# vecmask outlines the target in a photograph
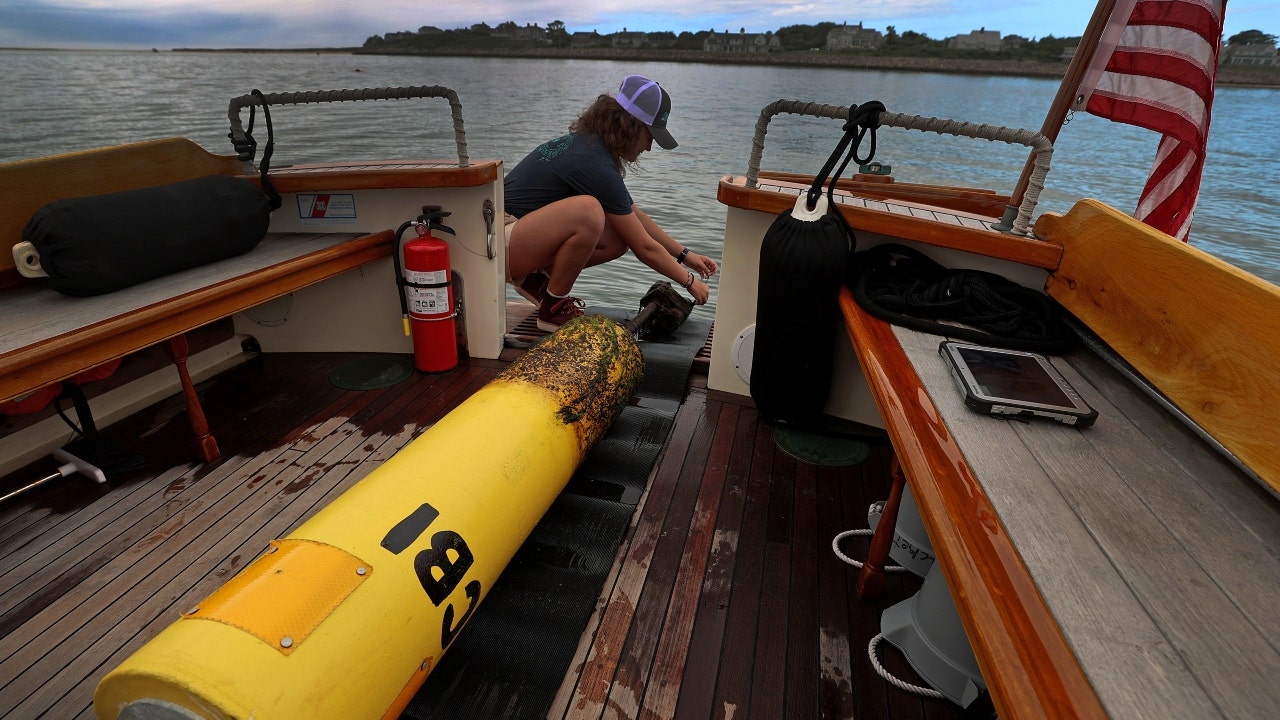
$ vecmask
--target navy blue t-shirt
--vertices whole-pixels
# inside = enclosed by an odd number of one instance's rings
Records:
[[[621,215],[630,214],[633,201],[607,149],[597,136],[578,133],[571,133],[549,141],[537,147],[507,174],[504,181],[505,211],[518,217],[560,200],[579,195],[591,195],[597,199],[606,213]]]

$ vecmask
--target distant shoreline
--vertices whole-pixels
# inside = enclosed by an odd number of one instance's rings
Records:
[[[1068,64],[1063,61],[1045,62],[1033,61],[936,58],[913,56],[882,56],[854,53],[808,52],[738,53],[732,54],[698,51],[663,49],[644,50],[607,48],[575,49],[494,50],[474,51],[455,50],[435,52],[423,51],[373,51],[360,48],[352,51],[354,55],[484,57],[598,60],[810,67],[963,74],[989,76],[995,75],[1062,79]],[[1218,72],[1217,85],[1270,88],[1280,88],[1280,67],[1221,66]]]
[[[812,52],[789,52],[729,54],[699,51],[666,49],[617,49],[613,48],[500,50],[399,51],[356,48],[172,48],[169,52],[193,53],[197,52],[254,54],[286,53],[445,57],[488,57],[627,61],[838,68],[873,70],[1062,79],[1068,63],[1059,61],[959,59],[910,56],[882,56],[852,53]],[[1280,88],[1280,67],[1221,66],[1218,72],[1218,86],[1269,88]],[[31,48],[0,48],[6,50],[35,50]]]
[[[700,51],[665,49],[620,49],[610,48],[503,50],[395,51],[355,48],[350,51],[353,55],[484,57],[629,61],[840,68],[873,70],[1051,78],[1061,80],[1068,66],[1065,61],[1043,62],[1033,61],[936,58],[912,56],[882,56],[854,53],[808,52],[738,53],[732,54]],[[1221,66],[1218,72],[1217,84],[1221,86],[1280,88],[1280,67]]]

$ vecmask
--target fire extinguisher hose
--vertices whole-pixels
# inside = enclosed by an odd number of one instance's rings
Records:
[[[410,325],[407,301],[403,288],[405,284],[405,280],[401,262],[402,244],[402,237],[405,230],[414,225],[415,221],[407,221],[398,228],[395,237],[395,246],[392,256],[402,316],[403,332],[406,337],[410,336]]]

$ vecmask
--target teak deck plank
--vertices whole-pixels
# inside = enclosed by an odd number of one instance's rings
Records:
[[[839,718],[854,718],[853,699],[852,653],[849,639],[850,623],[849,615],[854,606],[842,576],[848,569],[833,552],[820,554],[817,574],[819,630],[818,652],[820,660],[818,686],[818,710],[812,717]],[[817,475],[817,530],[819,542],[832,538],[847,529],[843,521],[843,495],[840,474],[828,468],[821,468]]]
[[[654,660],[654,669],[649,675],[643,705],[644,713],[663,718],[673,717],[678,702],[688,654],[688,640],[693,631],[698,609],[698,598],[703,587],[713,541],[718,509],[729,459],[730,443],[720,442],[710,447],[698,495],[694,505],[687,538],[682,555],[677,561],[676,577]],[[738,408],[724,408],[714,420],[717,424],[715,437],[725,436],[732,439]]]
[[[672,600],[677,574],[683,562],[683,542],[659,542],[652,554],[645,585],[636,604],[631,626],[607,703],[629,717],[647,716],[646,697],[657,651],[657,643],[666,630],[667,610]],[[676,484],[662,530],[662,537],[687,538],[700,483],[687,481],[687,474],[696,472],[699,479],[708,454],[712,432],[707,424],[714,424],[714,418],[701,417],[681,453],[678,449],[683,443],[667,449],[670,453],[659,466],[659,473],[672,473]]]
[[[775,451],[771,431],[761,426],[757,432],[751,463],[743,488],[744,502],[742,522],[734,564],[733,593],[727,614],[721,667],[716,680],[716,691],[713,707],[714,717],[734,717],[740,707],[745,713],[750,705],[750,691],[757,641],[755,630],[762,601],[761,594],[762,579],[765,575],[765,540],[763,530],[768,518],[769,477],[767,473]]]
[[[336,436],[324,434],[308,448],[290,448],[265,465],[249,463],[221,483],[229,492],[202,509],[191,506],[198,516],[159,530],[121,555],[109,567],[119,569],[109,583],[77,604],[90,607],[124,603],[135,610],[103,628],[98,624],[71,630],[76,647],[74,657],[60,670],[51,673],[62,658],[48,656],[31,669],[43,675],[81,677],[70,693],[47,685],[15,708],[19,712],[49,704],[55,715],[68,716],[87,706],[97,679],[88,677],[100,664],[110,666],[127,656],[148,638],[140,632],[156,623],[162,629],[181,611],[196,603],[254,558],[272,537],[271,531],[291,518],[291,514],[310,510],[310,504],[292,502],[289,496],[308,466],[308,461],[323,454]],[[205,533],[228,521],[240,532],[223,536],[211,545],[199,542]],[[167,564],[183,568],[175,577],[155,572]],[[336,418],[316,427],[318,432],[341,423]],[[250,491],[245,497],[235,492],[241,489]]]
[[[727,611],[733,588],[732,570],[739,539],[744,498],[741,489],[750,456],[748,450],[754,442],[754,410],[727,404],[722,410],[713,454],[727,453],[729,459],[721,486],[721,493],[715,519],[715,527],[707,554],[706,569],[702,583],[698,612],[693,628],[675,717],[711,718],[715,684],[702,679],[714,676],[721,661],[720,647],[724,636]]]

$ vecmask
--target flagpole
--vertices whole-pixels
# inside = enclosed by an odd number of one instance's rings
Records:
[[[1056,141],[1064,120],[1073,102],[1081,81],[1089,67],[1117,0],[1101,0],[1097,5],[1065,74],[1061,84],[1040,131],[1051,143]],[[1028,157],[1011,197],[1011,201],[1004,220],[999,225],[1012,227],[1012,219],[1023,200],[1034,165],[1035,153]]]

